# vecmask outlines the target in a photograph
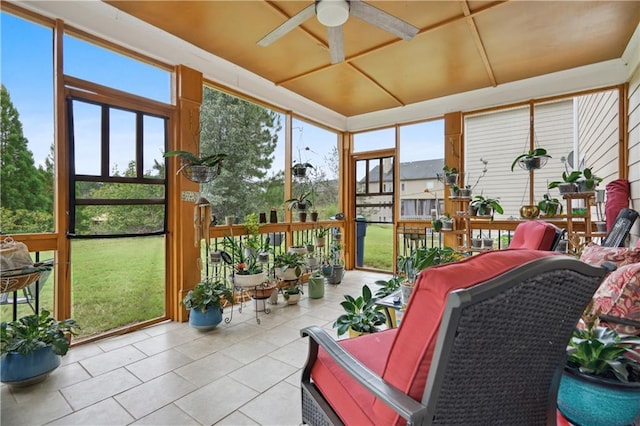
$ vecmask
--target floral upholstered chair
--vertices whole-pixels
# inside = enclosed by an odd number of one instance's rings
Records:
[[[618,267],[603,282],[594,295],[593,313],[598,312],[602,320],[608,324],[620,333],[640,335],[640,248],[610,247],[604,247],[594,244],[588,244],[581,254],[581,260],[592,265],[600,265],[605,262],[613,262]]]

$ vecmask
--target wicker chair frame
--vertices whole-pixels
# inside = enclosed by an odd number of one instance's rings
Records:
[[[308,357],[301,379],[303,422],[310,425],[338,425],[343,423],[311,380],[311,371],[320,347],[362,385],[406,420],[407,424],[436,425],[502,424],[555,425],[557,391],[566,355],[566,345],[577,322],[596,289],[613,266],[593,267],[569,256],[552,256],[533,261],[471,288],[455,291],[449,294],[422,400],[417,401],[390,385],[348,353],[323,329],[314,326],[301,329],[301,336],[310,336]]]

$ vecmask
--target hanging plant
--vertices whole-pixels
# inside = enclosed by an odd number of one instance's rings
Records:
[[[188,179],[194,182],[203,183],[209,182],[219,175],[222,167],[222,161],[228,156],[225,154],[214,154],[206,156],[198,156],[187,151],[177,150],[164,153],[163,157],[178,156],[181,161],[181,166],[176,173],[181,173]]]
[[[536,148],[531,150],[526,153],[520,155],[515,158],[511,166],[511,171],[513,171],[517,163],[521,168],[529,171],[539,169],[547,163],[548,159],[553,157],[548,155],[546,149],[542,148]]]

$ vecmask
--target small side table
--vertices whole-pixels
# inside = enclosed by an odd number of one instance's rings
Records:
[[[391,294],[377,301],[375,305],[381,306],[385,308],[385,314],[387,318],[387,325],[391,328],[395,328],[399,323],[401,317],[404,312],[401,299],[402,299],[401,290],[397,290]]]

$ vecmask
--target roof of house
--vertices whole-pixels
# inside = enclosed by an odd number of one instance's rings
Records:
[[[437,178],[437,173],[441,172],[444,165],[444,159],[434,159],[430,160],[425,160],[409,162],[404,162],[400,163],[400,181],[416,180],[433,179]],[[379,174],[379,166],[375,166],[369,174],[370,177],[369,182],[378,182]],[[392,172],[390,171],[383,175],[383,181],[387,182],[392,180]],[[364,183],[364,178],[359,181]]]

